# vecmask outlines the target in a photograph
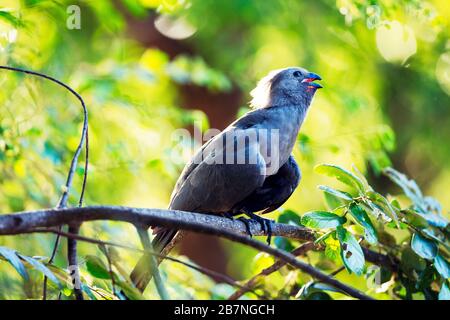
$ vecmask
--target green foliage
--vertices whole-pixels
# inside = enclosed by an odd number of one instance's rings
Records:
[[[0,247],[0,255],[10,263],[23,278],[28,279],[28,274],[24,266],[16,252],[16,251],[10,249],[5,247]]]
[[[306,226],[306,227],[323,229],[330,228],[335,228],[345,222],[347,220],[343,217],[341,217],[333,213],[321,211],[316,211],[307,213],[302,216],[302,224]]]
[[[365,237],[365,238],[369,243],[373,244],[377,244],[378,240],[376,231],[369,217],[366,212],[361,206],[354,203],[351,203],[349,207],[349,212],[355,219],[357,223],[364,227]]]
[[[344,169],[334,165],[319,165],[314,169],[317,173],[326,175],[335,178],[360,192],[364,191],[364,187],[362,182],[357,176],[350,172]]]
[[[334,217],[335,221],[342,217],[332,213],[308,213],[303,216],[302,223],[307,226],[327,229],[323,236],[319,238],[317,242],[323,242],[326,247],[325,251],[328,257],[334,258],[337,251],[332,247],[334,231],[327,230],[334,227],[340,246],[340,255],[343,263],[348,270],[359,275],[364,273],[365,258],[359,242],[366,240],[369,245],[377,245],[379,240],[376,225],[384,232],[384,228],[392,229],[404,227],[411,235],[411,246],[405,245],[399,253],[395,242],[388,245],[384,240],[380,239],[383,244],[387,254],[393,257],[400,254],[402,272],[407,276],[403,280],[408,296],[416,292],[421,292],[430,298],[431,286],[435,281],[443,283],[444,296],[446,291],[445,282],[448,277],[448,260],[437,253],[441,251],[448,257],[449,244],[448,221],[441,215],[440,206],[433,198],[423,196],[421,191],[415,182],[390,167],[385,170],[386,175],[399,185],[412,202],[412,206],[402,209],[395,199],[389,201],[370,186],[351,172],[337,166],[319,165],[317,172],[333,177],[356,190],[358,195],[348,200],[347,194],[342,195],[339,191],[330,191],[329,187],[319,186],[326,193],[347,201],[335,208],[340,212],[349,213],[357,224],[364,228],[363,234],[354,229],[355,236],[343,226],[345,222],[332,224],[319,224],[320,218],[314,225],[310,220],[316,216]],[[410,288],[414,284],[407,278],[413,274],[418,275],[417,279],[420,290]],[[441,280],[434,277],[434,269],[440,274]],[[394,219],[399,220],[397,224],[390,222]],[[346,225],[354,226],[350,220]],[[376,224],[371,221],[376,218]],[[370,213],[372,220],[366,211]]]
[[[3,259],[9,262],[25,281],[31,281],[27,269],[34,269],[38,271],[44,275],[59,288],[62,289],[62,286],[56,275],[49,269],[49,267],[42,263],[38,257],[31,257],[21,254],[14,250],[4,247],[0,247],[0,260]]]
[[[357,274],[358,275],[363,274],[365,261],[363,252],[358,242],[353,235],[349,232],[342,226],[338,226],[336,229],[339,241],[341,248],[341,257],[344,264],[348,270]]]

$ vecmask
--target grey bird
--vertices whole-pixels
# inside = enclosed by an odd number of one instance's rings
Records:
[[[322,86],[314,81],[322,79],[318,75],[296,66],[273,71],[261,80],[251,93],[252,97],[251,105],[254,109],[232,123],[222,132],[204,144],[185,167],[174,188],[169,205],[169,209],[221,215],[229,217],[246,214],[250,219],[241,219],[246,225],[249,232],[248,222],[252,220],[258,221],[267,232],[269,245],[271,235],[270,220],[259,217],[256,212],[268,213],[280,207],[292,194],[301,179],[301,172],[292,155],[292,151],[300,129],[315,93]],[[165,255],[182,237],[183,233],[177,229],[154,228],[156,235],[152,243],[154,251]],[[148,256],[144,255],[139,261],[130,276],[136,287],[143,292],[151,278]]]

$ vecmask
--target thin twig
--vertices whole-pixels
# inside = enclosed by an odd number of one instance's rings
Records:
[[[111,258],[110,255],[107,245],[102,243],[100,245],[107,259],[108,265],[108,270],[111,280],[111,285],[113,294],[116,295],[116,291],[115,282],[113,274]]]
[[[345,266],[341,266],[341,267],[337,269],[329,274],[331,276],[335,276],[344,270],[345,270]]]
[[[67,242],[68,244],[68,262],[70,269],[73,273],[73,280],[74,284],[77,284],[81,283],[79,273],[78,267],[77,248],[77,240],[74,238],[68,238]],[[83,300],[83,295],[82,290],[80,286],[74,285],[74,293],[77,300]],[[70,234],[78,234],[80,226],[79,224],[70,224],[68,230]]]
[[[239,289],[228,298],[228,300],[237,300],[251,289],[255,288],[258,284],[258,280],[262,277],[266,277],[282,268],[287,263],[282,260],[279,260],[270,266],[262,270],[261,272],[254,276],[244,284],[245,289]],[[305,254],[309,251],[314,249],[316,247],[314,242],[308,242],[295,249],[290,253],[296,256],[300,256]]]
[[[58,203],[57,207],[59,208],[66,207],[69,193],[71,188],[73,177],[74,176],[78,160],[82,147],[86,139],[85,150],[86,156],[84,178],[79,202],[79,206],[82,206],[84,195],[84,190],[86,185],[88,170],[88,152],[89,148],[88,137],[88,114],[86,106],[81,96],[73,89],[69,86],[59,80],[47,75],[37,72],[19,68],[7,66],[0,65],[0,69],[24,73],[44,78],[53,82],[63,87],[73,94],[80,102],[83,109],[83,114],[84,118],[80,141],[73,156],[70,167],[63,193]]]
[[[143,255],[148,258],[147,260],[154,280],[157,291],[159,295],[162,300],[170,300],[170,298],[166,288],[163,282],[158,268],[158,264],[156,259],[154,255],[150,254]],[[137,226],[136,228],[142,244],[145,251],[154,252],[152,244],[146,227]]]
[[[73,156],[64,188],[63,193],[57,205],[57,208],[65,208],[67,205],[68,198],[77,164],[84,142],[85,140],[85,158],[84,173],[78,206],[82,206],[84,197],[87,180],[89,159],[88,121],[88,114],[86,106],[81,96],[69,86],[59,80],[47,75],[37,72],[14,67],[0,65],[0,69],[23,73],[32,75],[47,79],[63,87],[73,94],[80,102],[83,110],[83,116],[84,118],[80,141]],[[55,240],[51,255],[48,263],[52,263],[56,255],[60,240],[58,235]],[[43,300],[46,300],[47,296],[47,283],[48,279],[44,275],[43,290]],[[75,248],[72,250],[68,250],[69,254],[76,252],[76,243],[74,243]],[[68,259],[76,260],[78,258],[69,257]]]

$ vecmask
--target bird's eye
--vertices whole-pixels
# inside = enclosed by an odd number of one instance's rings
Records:
[[[293,71],[293,76],[296,77],[301,77],[301,72],[299,71],[295,71],[294,73]]]

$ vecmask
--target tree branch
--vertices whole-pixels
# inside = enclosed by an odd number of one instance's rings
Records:
[[[332,286],[357,299],[372,299],[372,298],[349,286],[323,273],[317,269],[297,259],[294,255],[272,247],[243,235],[246,234],[246,228],[243,222],[211,215],[172,210],[148,209],[109,206],[98,206],[94,207],[53,209],[31,211],[0,216],[0,235],[17,234],[32,231],[36,228],[52,227],[64,224],[71,224],[97,220],[111,220],[128,222],[137,225],[156,225],[166,227],[170,227],[219,236],[233,241],[242,243],[270,254],[297,268],[319,280]],[[272,230],[273,236],[282,236],[302,240],[314,240],[314,232],[308,229],[274,222]],[[265,235],[259,224],[252,224],[250,228],[254,235]]]
[[[126,222],[136,225],[174,227],[189,230],[192,228],[199,232],[210,229],[210,226],[214,226],[223,230],[246,235],[246,228],[243,222],[220,217],[220,216],[173,210],[137,208],[114,206],[91,206],[79,208],[54,208],[32,211],[20,212],[12,214],[0,215],[0,235],[10,235],[23,233],[41,227],[51,227],[78,222],[101,220],[109,220]],[[305,241],[311,241],[315,240],[315,232],[309,229],[296,226],[278,223],[273,223],[272,232],[274,236],[278,236]],[[258,236],[262,236],[266,235],[259,223],[251,223],[250,228],[253,235]]]

